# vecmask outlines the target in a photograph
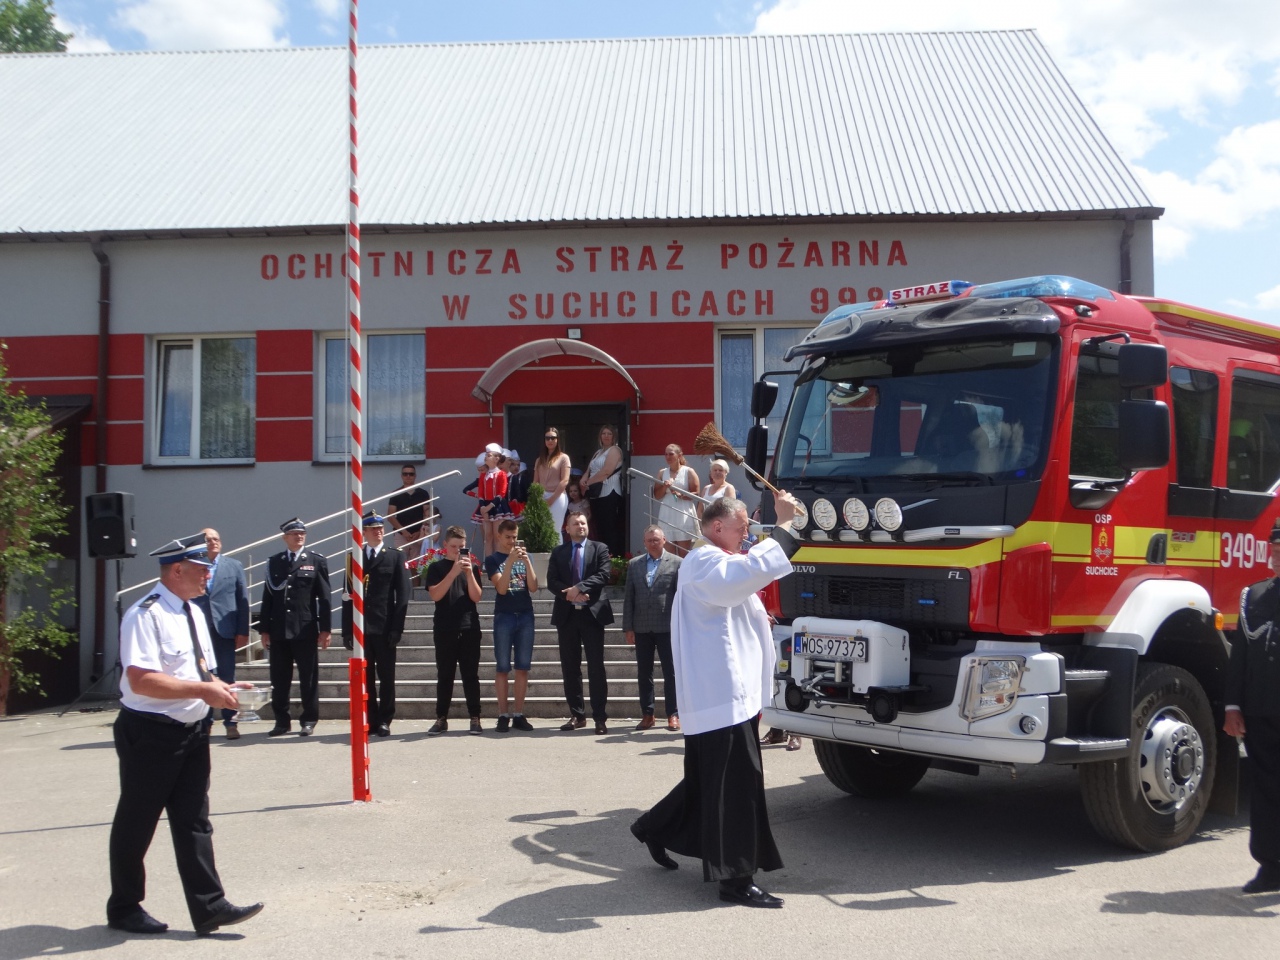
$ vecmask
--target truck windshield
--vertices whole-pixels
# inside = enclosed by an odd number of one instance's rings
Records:
[[[1058,341],[1051,338],[895,346],[874,352],[823,357],[800,376],[776,450],[775,468],[778,478],[892,478],[997,482],[1020,482],[1037,478],[1045,460]]]

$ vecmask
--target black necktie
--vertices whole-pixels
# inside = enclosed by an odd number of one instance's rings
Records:
[[[190,604],[184,600],[183,607],[187,620],[198,672],[202,681],[210,681],[214,679],[212,674],[209,670],[203,654]]]

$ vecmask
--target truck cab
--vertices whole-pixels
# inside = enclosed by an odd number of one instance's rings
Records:
[[[827,778],[851,794],[881,797],[907,791],[935,764],[955,769],[1046,763],[1078,765],[1088,815],[1101,834],[1122,845],[1148,851],[1177,846],[1194,834],[1218,787],[1220,803],[1234,800],[1236,743],[1219,733],[1228,644],[1243,587],[1264,577],[1280,467],[1280,330],[1183,305],[1125,296],[1072,277],[1044,276],[980,285],[948,281],[892,291],[885,301],[839,307],[790,351],[801,362],[769,469],[772,481],[804,504],[791,532],[794,571],[766,597],[776,619],[779,666],[765,720],[811,739]],[[769,388],[758,383],[747,459],[764,472]]]

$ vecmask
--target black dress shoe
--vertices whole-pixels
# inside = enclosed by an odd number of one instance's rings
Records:
[[[302,722],[300,726],[299,737],[307,737],[312,735],[316,725],[315,723]]]
[[[377,737],[389,737],[390,735],[389,725],[385,723],[375,725],[373,732]]]
[[[638,822],[630,825],[630,830],[637,839],[646,846],[651,857],[657,864],[669,870],[678,869],[678,863],[671,858],[661,844],[649,838],[638,826]]]
[[[288,723],[278,723],[268,731],[268,737],[275,737],[287,734],[291,731],[291,725]]]
[[[570,732],[585,727],[586,723],[586,716],[574,715],[559,728],[564,732]]]
[[[720,900],[727,902],[740,905],[761,908],[781,908],[784,903],[783,899],[771,895],[754,884],[749,882],[744,886],[721,883],[720,892]]]
[[[595,723],[594,730],[596,735],[604,735],[608,732],[606,723],[603,721],[598,721]]]
[[[196,935],[203,936],[212,933],[220,927],[236,924],[252,918],[262,911],[264,904],[260,902],[245,906],[237,906],[227,903],[211,917],[196,927]]]
[[[1258,871],[1254,878],[1247,882],[1242,888],[1242,894],[1254,894],[1274,892],[1280,891],[1280,865],[1263,864]]]
[[[108,920],[108,928],[134,934],[160,934],[168,930],[168,925],[152,917],[144,910],[140,908],[126,916],[115,920]]]

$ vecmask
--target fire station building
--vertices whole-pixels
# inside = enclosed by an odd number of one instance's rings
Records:
[[[368,47],[359,56],[359,179],[365,372],[365,498],[392,492],[402,463],[416,463],[420,479],[461,471],[432,485],[445,523],[467,523],[474,501],[461,493],[486,442],[496,441],[532,463],[547,425],[560,427],[576,468],[585,467],[601,424],[616,424],[629,465],[656,474],[666,444],[681,444],[705,483],[706,459],[692,457],[693,437],[712,419],[732,443],[745,442],[751,382],[765,371],[785,372],[782,353],[837,304],[878,299],[892,288],[949,278],[980,282],[1045,273],[1071,274],[1122,291],[1153,294],[1152,204],[1031,30],[1002,32],[680,38]],[[343,510],[347,477],[345,246],[348,154],[346,49],[1,56],[0,331],[13,384],[45,401],[67,435],[64,484],[74,511],[61,577],[78,590],[81,649],[54,695],[81,688],[114,660],[114,593],[155,575],[148,549],[215,525],[229,550],[271,536],[288,517],[319,518]],[[83,496],[107,490],[133,493],[139,557],[116,564],[88,556],[83,529]],[[631,549],[650,515],[646,482],[629,484]],[[269,543],[240,558],[249,565],[279,548]],[[730,479],[755,499],[738,467]]]

